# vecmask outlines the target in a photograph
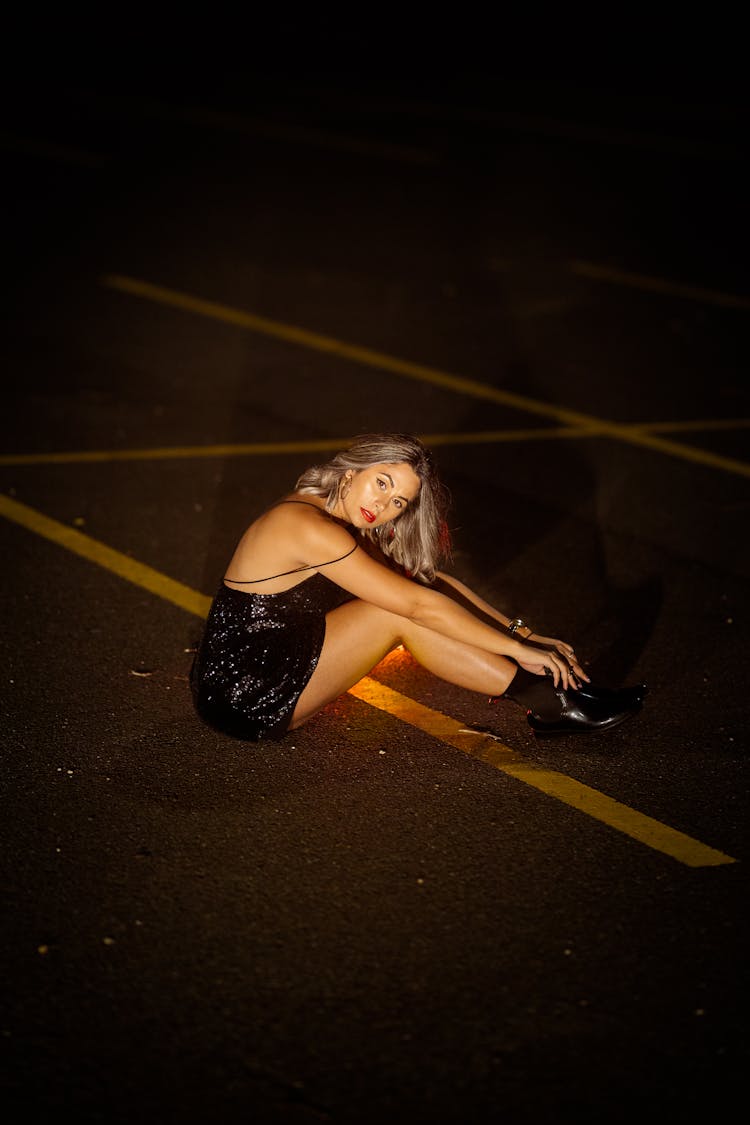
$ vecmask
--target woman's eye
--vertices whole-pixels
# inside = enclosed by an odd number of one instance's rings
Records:
[[[378,478],[377,481],[378,485],[382,491],[383,490],[384,490],[386,486],[385,482],[382,478]]]
[[[399,509],[403,508],[402,507],[402,503],[400,500],[396,499],[393,501],[395,506]]]

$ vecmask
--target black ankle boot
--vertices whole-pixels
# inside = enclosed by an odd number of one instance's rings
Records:
[[[576,690],[558,688],[554,690],[561,707],[557,718],[550,718],[540,714],[532,708],[527,711],[527,721],[534,732],[538,734],[556,734],[593,732],[609,730],[625,721],[641,709],[642,699],[617,699],[617,693],[613,693],[614,697],[608,701],[593,699]]]
[[[538,734],[581,733],[607,730],[625,721],[640,710],[643,697],[634,689],[595,689],[587,695],[584,690],[555,688],[550,676],[537,676],[520,668],[503,696],[526,708],[528,725]]]

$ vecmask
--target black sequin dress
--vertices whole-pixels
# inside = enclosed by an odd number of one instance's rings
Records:
[[[247,593],[222,585],[214,597],[191,674],[191,684],[197,712],[209,725],[235,737],[247,740],[280,739],[286,732],[298,699],[317,665],[325,634],[325,615],[351,599],[352,595],[320,573],[315,573],[290,589],[276,594]]]

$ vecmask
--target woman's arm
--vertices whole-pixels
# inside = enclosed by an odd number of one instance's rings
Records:
[[[439,590],[447,587],[448,596],[458,596],[462,604],[468,603],[479,610],[484,616],[499,623],[506,628],[510,628],[511,620],[454,577],[439,571],[436,576],[435,587]],[[576,662],[574,650],[571,645],[557,638],[550,637],[534,632],[530,626],[525,623],[515,631],[514,635],[537,647],[554,649],[568,662],[573,661],[575,667],[580,669],[578,675],[588,682],[589,678]]]
[[[455,591],[459,596],[462,603],[469,603],[480,610],[483,614],[499,623],[507,629],[510,625],[511,620],[494,607],[485,601],[471,589],[451,575],[438,571],[433,586],[442,592],[445,585],[452,589],[446,593],[451,597],[451,591]],[[523,639],[529,639],[531,634],[528,626],[518,632]]]
[[[497,628],[497,624],[504,625],[502,614],[490,623],[438,590],[424,586],[391,570],[362,550],[358,550],[321,570],[326,576],[356,597],[448,637],[496,654],[510,657],[523,666],[539,673],[549,671],[556,686],[561,683],[563,687],[574,686],[572,674],[583,675],[574,658],[563,655],[555,649],[542,649],[523,643],[504,628]],[[349,533],[335,525],[324,526],[317,520],[309,528],[310,539],[305,548],[318,557],[327,555],[336,558],[346,551],[346,542],[353,542]]]

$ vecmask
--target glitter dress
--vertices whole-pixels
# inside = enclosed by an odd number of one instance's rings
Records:
[[[197,712],[211,727],[244,740],[279,739],[285,734],[298,699],[317,665],[325,634],[325,614],[352,599],[352,595],[318,572],[285,591],[273,594],[246,593],[222,584],[213,599],[202,640],[192,668],[191,683]]]

